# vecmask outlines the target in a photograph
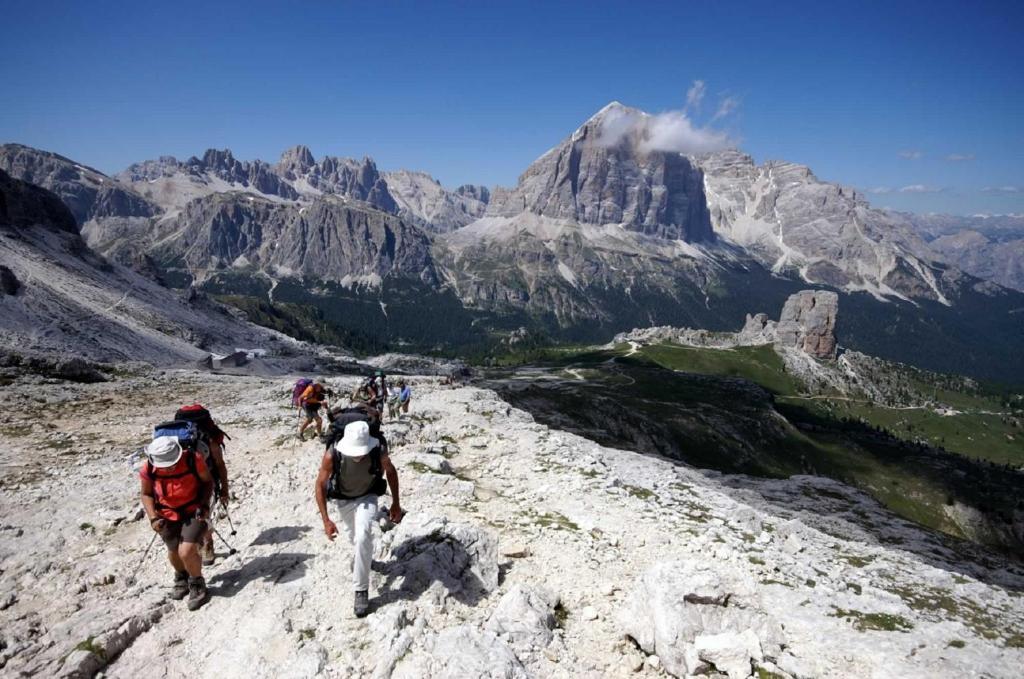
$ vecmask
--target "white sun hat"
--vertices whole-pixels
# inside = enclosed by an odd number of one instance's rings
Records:
[[[152,465],[157,468],[165,468],[174,466],[180,459],[182,455],[182,448],[177,438],[173,436],[161,436],[154,439],[146,448],[146,453]]]
[[[343,456],[352,457],[361,457],[366,455],[380,444],[379,440],[370,436],[368,424],[364,421],[356,421],[345,426],[343,438],[337,443],[337,449]]]

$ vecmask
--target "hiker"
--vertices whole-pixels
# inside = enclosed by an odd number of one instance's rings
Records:
[[[408,412],[411,399],[411,387],[406,383],[404,379],[400,379],[397,385],[398,401],[400,412],[407,414]]]
[[[160,535],[168,550],[168,558],[175,572],[170,598],[180,600],[188,596],[188,609],[194,612],[211,598],[202,574],[202,562],[198,547],[206,528],[203,513],[213,489],[213,479],[200,453],[191,444],[183,448],[180,436],[172,435],[155,436],[146,449],[148,460],[139,472],[141,483],[141,499],[152,529]]]
[[[176,412],[174,417],[175,421],[193,422],[197,426],[198,435],[197,448],[213,479],[213,487],[209,504],[204,514],[207,525],[200,548],[203,565],[208,566],[215,564],[214,537],[212,527],[214,500],[219,500],[225,512],[229,503],[229,485],[227,467],[223,456],[226,434],[216,424],[210,412],[199,403],[180,407]]]
[[[298,412],[301,419],[303,412],[303,408],[301,404],[301,395],[305,392],[306,388],[312,384],[314,380],[307,378],[301,378],[295,382],[292,392],[291,404]]]
[[[299,428],[298,439],[304,440],[304,432],[311,423],[316,422],[316,437],[322,436],[322,420],[319,414],[320,408],[326,404],[327,391],[324,385],[324,379],[320,377],[307,387],[300,397],[299,401],[304,412],[304,419]]]
[[[399,523],[403,516],[399,498],[398,474],[389,458],[386,440],[375,426],[377,436],[372,436],[369,410],[353,408],[336,415],[334,431],[343,430],[341,438],[327,445],[316,482],[315,497],[327,538],[333,542],[338,532],[337,526],[330,518],[327,507],[327,498],[334,500],[354,551],[352,566],[354,590],[354,612],[357,617],[366,616],[369,608],[369,579],[373,550],[373,526],[378,510],[378,498],[390,487],[392,500],[388,515],[392,522]]]
[[[388,391],[385,373],[381,370],[377,370],[374,375],[371,382],[374,390],[374,399],[371,404],[379,412],[383,414],[388,395]]]
[[[372,379],[361,382],[351,395],[351,401],[356,404],[370,404],[374,395],[371,389]]]

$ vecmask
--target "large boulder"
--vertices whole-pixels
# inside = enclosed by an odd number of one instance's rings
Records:
[[[553,636],[553,629],[555,625],[555,609],[559,602],[558,596],[545,589],[520,585],[515,585],[503,596],[486,624],[486,629],[507,637],[514,648],[528,650],[534,647],[543,648],[549,644]]]
[[[732,677],[750,675],[752,662],[775,657],[781,652],[782,636],[781,626],[762,609],[755,581],[747,573],[719,563],[663,562],[655,565],[642,575],[620,616],[620,626],[646,653],[657,655],[666,671],[676,676],[695,674],[716,668]]]
[[[784,306],[776,330],[778,343],[784,347],[794,348],[820,359],[835,359],[837,346],[835,334],[838,306],[838,296],[835,292],[827,291],[804,290],[790,296]]]
[[[435,590],[439,599],[451,595],[470,606],[497,588],[499,569],[498,542],[491,534],[471,525],[451,522],[442,517],[433,517],[419,523],[409,520],[387,534],[387,540],[390,545],[391,560],[385,568],[384,590],[394,590],[393,595],[415,598],[428,590]],[[450,477],[430,474],[431,477],[446,479]]]

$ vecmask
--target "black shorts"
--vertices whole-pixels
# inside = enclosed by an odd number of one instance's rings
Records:
[[[164,518],[164,525],[160,535],[169,551],[177,551],[180,543],[200,543],[207,524],[200,516],[194,515],[183,521],[171,521]]]
[[[313,419],[319,416],[320,404],[309,404],[303,406],[304,411],[307,418]]]

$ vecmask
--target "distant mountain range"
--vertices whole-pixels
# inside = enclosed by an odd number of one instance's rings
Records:
[[[902,216],[910,221],[928,242],[930,247],[949,262],[967,273],[1024,292],[1024,214],[959,216],[930,214],[923,215],[906,214]]]
[[[194,286],[244,309],[255,320],[279,327],[283,318],[315,320],[319,340],[338,338],[358,349],[407,348],[482,355],[529,335],[550,339],[603,342],[617,332],[653,324],[729,329],[745,313],[777,308],[793,291],[811,286],[841,292],[845,312],[839,340],[848,347],[929,368],[1024,382],[1024,366],[1014,359],[1024,344],[1024,294],[983,279],[1012,284],[1013,257],[990,268],[955,257],[948,236],[929,231],[919,217],[873,209],[856,190],[818,180],[808,168],[784,162],[756,163],[735,149],[692,156],[658,149],[645,125],[646,114],[612,102],[527,168],[513,189],[466,185],[450,191],[423,172],[380,172],[372,159],[317,158],[303,145],[285,151],[277,163],[238,160],[227,150],[211,150],[184,161],[169,157],[138,163],[112,177],[58,155],[15,144],[0,146],[0,170],[54,192],[68,206],[90,248],[126,265],[147,257],[163,282],[178,288]]]

